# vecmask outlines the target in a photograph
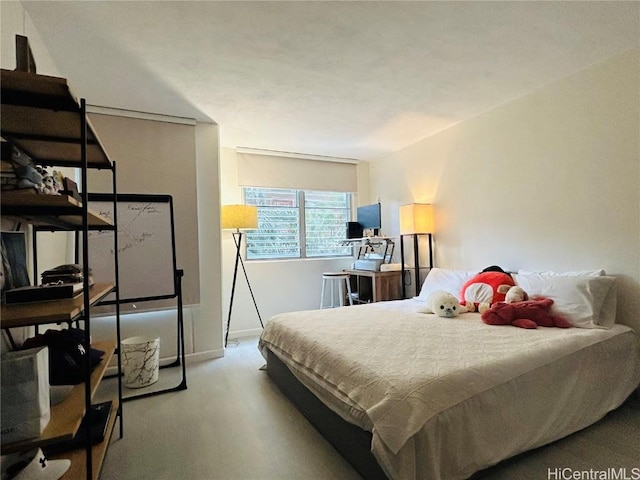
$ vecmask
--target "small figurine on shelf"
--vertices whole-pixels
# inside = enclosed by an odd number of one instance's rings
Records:
[[[63,177],[60,172],[54,170],[50,175],[45,167],[36,167],[40,172],[43,178],[39,185],[37,187],[38,193],[42,194],[51,195],[59,195],[59,192],[62,188],[62,179]]]

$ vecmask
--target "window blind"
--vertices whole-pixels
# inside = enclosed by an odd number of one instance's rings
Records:
[[[283,156],[242,153],[238,153],[238,182],[240,186],[262,187],[322,191],[351,192],[357,192],[357,168],[355,163],[348,163],[287,157]]]

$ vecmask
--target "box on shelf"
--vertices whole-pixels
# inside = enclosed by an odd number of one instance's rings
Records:
[[[83,283],[67,283],[65,284],[28,286],[7,290],[5,294],[5,304],[25,303],[43,301],[56,300],[73,298],[83,292]]]
[[[354,267],[356,270],[379,271],[381,266],[383,262],[383,259],[377,259],[360,259],[355,261]]]
[[[1,444],[9,443],[36,437],[40,435],[50,420],[49,363],[48,346],[25,350],[8,352],[2,355],[0,384],[2,408],[1,413]]]
[[[90,406],[92,410],[91,417],[90,436],[92,445],[102,442],[107,434],[107,427],[112,411],[112,401],[107,401]],[[76,435],[70,440],[59,442],[43,447],[46,454],[51,455],[84,447],[86,443],[88,416],[85,415],[78,430]]]

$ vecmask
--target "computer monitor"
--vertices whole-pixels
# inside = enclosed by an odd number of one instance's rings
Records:
[[[373,229],[374,235],[378,235],[381,227],[381,206],[379,202],[371,205],[362,206],[357,208],[357,221],[363,229]]]

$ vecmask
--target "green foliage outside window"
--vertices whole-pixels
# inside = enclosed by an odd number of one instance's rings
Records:
[[[350,194],[339,192],[323,192],[249,187],[244,190],[246,204],[258,206],[258,229],[247,231],[247,259],[303,258],[352,255],[350,248],[341,246],[341,242],[346,236],[346,224],[350,219]]]

